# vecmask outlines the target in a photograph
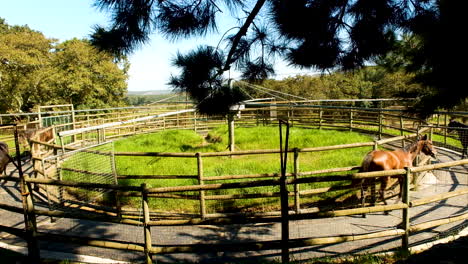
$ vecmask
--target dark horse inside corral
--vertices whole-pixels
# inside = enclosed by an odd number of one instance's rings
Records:
[[[459,122],[452,119],[451,119],[448,125],[449,129],[448,128],[448,132],[452,132],[453,130],[457,130],[459,137],[459,139],[463,147],[462,154],[462,159],[463,159],[468,155],[467,151],[468,147],[468,125]]]
[[[16,165],[13,160],[13,159],[9,154],[8,146],[6,143],[2,142],[0,142],[0,176],[6,173],[6,168],[9,162],[11,162]]]
[[[427,155],[429,155],[435,158],[436,152],[431,140],[428,139],[426,134],[425,136],[420,137],[413,143],[402,149],[397,149],[392,151],[380,150],[375,150],[368,153],[363,160],[360,171],[361,172],[381,171],[385,170],[402,169],[406,167],[412,167],[413,162],[417,155],[421,152]],[[375,180],[380,183],[379,194],[385,205],[387,205],[386,199],[384,194],[390,182],[391,178],[397,178],[400,191],[397,197],[401,198],[404,178],[403,176],[388,176],[386,177],[379,177],[376,179],[362,179],[357,182],[360,186],[362,207],[364,206],[366,197],[366,190]]]

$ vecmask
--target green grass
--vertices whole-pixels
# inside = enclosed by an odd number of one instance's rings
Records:
[[[214,152],[225,151],[228,143],[228,132],[226,127],[220,127],[209,132],[210,136],[221,141],[213,143],[206,142],[203,137],[193,131],[183,130],[162,131],[157,133],[134,136],[115,142],[115,151],[154,152]],[[269,173],[280,173],[280,167],[279,154],[269,154],[227,157],[203,157],[203,163],[204,177]],[[197,162],[195,158],[137,157],[116,157],[117,170],[119,175],[197,175]],[[296,128],[292,127],[290,133],[290,148],[300,148],[324,146],[371,141],[370,137],[354,132],[350,132]],[[327,151],[315,153],[299,153],[300,171],[306,171],[359,165],[363,156],[369,151],[369,147]],[[236,150],[271,149],[279,149],[279,132],[278,127],[257,127],[253,128],[236,128],[235,132]],[[233,200],[222,202],[207,202],[210,211],[228,210],[240,210],[255,207],[257,211],[278,205],[277,198],[265,198],[263,199]],[[198,201],[189,201],[170,199],[151,199],[150,206],[165,211],[173,211],[196,212],[199,206]],[[150,187],[180,186],[198,184],[198,179],[161,179],[149,180],[119,180],[119,184],[132,185],[139,185],[144,182]],[[239,194],[267,192],[279,192],[279,187],[259,187],[243,189],[206,191],[206,195],[223,194]],[[329,183],[302,185],[301,189],[329,186]],[[288,164],[288,172],[293,172],[293,156],[290,152]],[[205,181],[205,183],[219,183],[244,181],[246,180],[230,180],[226,181]],[[130,199],[125,202],[137,205],[137,200]],[[324,198],[337,193],[328,193]],[[187,193],[197,195],[197,192]],[[308,199],[312,201],[318,197]]]

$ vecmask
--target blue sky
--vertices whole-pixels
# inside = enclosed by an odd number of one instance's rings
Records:
[[[61,41],[74,38],[87,38],[92,32],[92,26],[96,24],[105,25],[109,24],[109,15],[100,11],[93,6],[94,0],[0,0],[0,15],[9,25],[27,25],[31,28],[42,32],[46,37],[59,39]],[[151,37],[151,41],[136,51],[129,57],[131,65],[129,72],[128,91],[161,90],[171,88],[166,85],[171,73],[176,75],[177,69],[170,66],[170,60],[179,51],[183,53],[199,45],[206,44],[216,46],[220,38],[220,34],[211,35],[205,38],[192,38],[187,40],[169,41],[162,38],[156,34]],[[277,70],[277,79],[300,73],[314,73],[311,71],[302,71],[292,68],[287,68],[284,63],[278,61]],[[239,75],[234,72],[230,76],[235,78]],[[219,32],[223,33],[222,24]]]

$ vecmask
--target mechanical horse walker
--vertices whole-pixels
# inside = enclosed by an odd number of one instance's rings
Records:
[[[437,152],[432,143],[432,141],[427,138],[427,134],[421,137],[418,137],[416,141],[404,148],[397,149],[392,151],[382,150],[374,150],[370,152],[365,156],[360,169],[359,172],[367,172],[400,169],[407,167],[412,167],[414,160],[421,152],[434,158],[436,158],[436,154]],[[361,206],[364,208],[366,199],[366,189],[371,186],[375,187],[375,182],[380,182],[379,194],[384,204],[388,205],[385,196],[385,191],[389,185],[391,178],[397,178],[399,186],[398,198],[400,199],[402,195],[403,184],[404,176],[400,175],[401,176],[386,176],[375,178],[360,179],[353,182],[354,185],[358,185],[360,189]],[[372,204],[376,203],[374,197]],[[387,210],[384,214],[388,214]],[[365,217],[365,213],[361,216]]]

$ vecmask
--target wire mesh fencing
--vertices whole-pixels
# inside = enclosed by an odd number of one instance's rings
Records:
[[[60,155],[48,157],[43,162],[44,171],[48,178],[58,180],[81,183],[108,184],[116,184],[117,182],[115,165],[112,142],[102,144],[73,151]],[[48,185],[44,187],[47,193],[49,205],[54,209],[78,208],[81,205],[92,206],[97,204],[111,206],[115,203],[115,196],[113,191],[99,188],[90,187],[85,189],[70,187]]]

